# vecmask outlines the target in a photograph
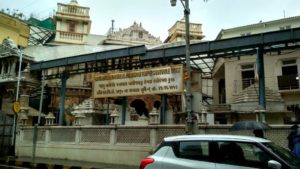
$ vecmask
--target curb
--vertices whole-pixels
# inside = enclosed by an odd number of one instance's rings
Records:
[[[57,164],[52,164],[38,163],[34,163],[34,164],[30,162],[17,160],[16,158],[12,156],[8,156],[8,157],[0,159],[0,164],[2,164],[19,167],[31,169],[97,169],[95,168],[79,166],[73,166]]]
[[[77,161],[67,160],[57,159],[41,158],[37,158],[35,159],[35,163],[32,163],[32,158],[30,157],[21,157],[9,156],[4,158],[0,158],[0,164],[18,167],[21,169],[135,169],[139,167],[137,166],[131,166],[114,164],[102,163],[98,163],[82,161]]]

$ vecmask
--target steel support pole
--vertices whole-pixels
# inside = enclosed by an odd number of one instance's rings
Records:
[[[161,104],[160,108],[161,106],[160,113],[160,124],[166,124],[166,114],[167,100],[167,96],[166,94],[162,94],[161,97]]]
[[[124,125],[125,125],[126,117],[126,110],[128,102],[128,98],[127,97],[123,97],[122,102],[122,111],[121,124]]]
[[[64,112],[65,102],[66,86],[66,82],[68,77],[67,77],[66,73],[63,73],[62,77],[61,78],[61,83],[60,98],[60,105],[59,120],[59,125],[62,126],[63,126],[64,122]]]
[[[191,85],[191,75],[190,56],[190,28],[189,17],[190,13],[189,4],[189,0],[185,0],[184,10],[185,20],[185,30],[186,34],[185,38],[186,42],[186,73],[187,73],[189,77],[186,81],[186,110],[187,114],[186,131],[187,134],[195,134],[194,127],[194,125],[192,117],[192,104]]]
[[[41,90],[40,103],[39,108],[38,123],[36,124],[40,125],[41,119],[42,110],[43,106],[44,91],[45,81],[45,70],[42,70],[42,77],[41,81],[42,79]]]
[[[44,90],[45,78],[44,70],[42,70],[42,76],[41,93],[40,100],[39,111],[38,120],[37,124],[34,125],[33,132],[33,142],[32,159],[32,163],[34,166],[35,162],[36,152],[37,140],[38,130],[38,126],[40,125],[42,109],[43,105]]]
[[[17,86],[16,97],[16,101],[19,101],[19,94],[20,82],[21,78],[22,64],[22,59],[23,55],[20,49],[18,52],[17,50],[17,52],[19,56],[19,66],[18,73]],[[14,118],[12,132],[12,137],[11,146],[15,146],[16,138],[17,121],[17,119],[18,116],[15,112],[14,114]],[[15,152],[12,153],[15,155]]]
[[[265,81],[264,64],[263,51],[263,47],[258,47],[257,50],[257,68],[259,80],[259,105],[261,105],[266,111],[266,106],[265,89]],[[265,112],[260,112],[259,115],[259,121],[261,122],[265,122]]]

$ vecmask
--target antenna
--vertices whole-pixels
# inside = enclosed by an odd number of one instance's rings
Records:
[[[283,13],[285,19],[285,10],[283,10]]]
[[[115,32],[114,31],[114,24],[115,20],[111,20],[112,24],[111,29],[111,33]]]

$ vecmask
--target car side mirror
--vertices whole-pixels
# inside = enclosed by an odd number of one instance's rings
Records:
[[[268,163],[268,168],[271,169],[281,169],[282,165],[278,162],[274,160],[269,160]]]

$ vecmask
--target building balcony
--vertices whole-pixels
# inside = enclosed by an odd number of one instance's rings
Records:
[[[81,44],[85,42],[85,37],[86,39],[87,34],[81,33],[70,32],[62,31],[57,31],[56,33],[56,37],[55,41],[61,42],[74,43],[79,43]]]
[[[64,4],[58,3],[58,9],[57,13],[64,14],[73,15],[80,16],[84,16],[88,17],[89,15],[89,8],[85,7],[76,6],[72,6]]]

